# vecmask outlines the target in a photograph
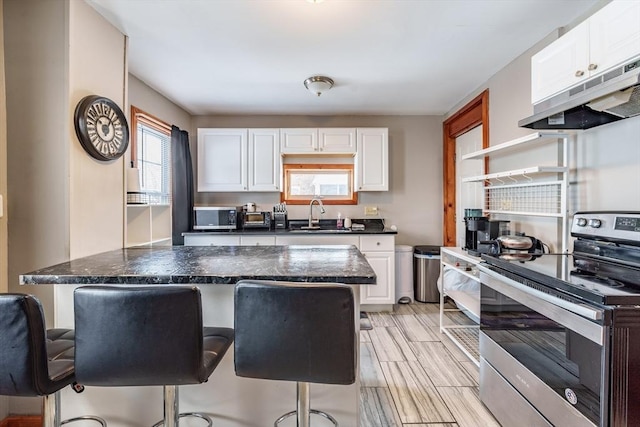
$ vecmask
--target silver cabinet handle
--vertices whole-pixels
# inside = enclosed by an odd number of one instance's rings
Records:
[[[580,70],[579,70],[575,72],[575,76],[578,77],[582,77],[584,75],[584,71]]]
[[[380,244],[380,242],[377,242],[376,245],[379,246]]]
[[[589,64],[588,69],[590,71],[596,70],[598,67],[598,65],[596,64]]]

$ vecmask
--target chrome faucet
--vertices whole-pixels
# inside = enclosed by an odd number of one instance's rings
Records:
[[[308,228],[315,227],[313,226],[319,224],[320,219],[319,218],[314,220],[313,215],[313,208],[314,202],[317,202],[319,207],[320,207],[320,215],[324,214],[325,213],[325,209],[321,200],[316,198],[313,198],[310,202],[310,207]]]

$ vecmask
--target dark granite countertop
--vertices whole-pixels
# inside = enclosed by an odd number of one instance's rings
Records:
[[[376,284],[376,275],[364,256],[355,246],[336,245],[315,247],[299,245],[286,246],[218,246],[196,247],[181,246],[165,247],[139,247],[120,249],[74,260],[20,275],[20,284],[233,284],[242,279],[358,284]]]

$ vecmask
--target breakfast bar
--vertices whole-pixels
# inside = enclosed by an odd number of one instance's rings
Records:
[[[179,284],[199,286],[202,296],[204,325],[233,327],[233,285],[243,279],[325,283],[341,283],[351,285],[358,305],[360,284],[376,284],[376,275],[364,256],[355,246],[337,245],[333,246],[292,246],[140,247],[121,249],[77,259],[20,275],[21,285],[54,285],[55,305],[55,327],[73,327],[73,290],[78,286],[93,284],[120,285],[148,285]],[[240,427],[269,425],[282,414],[295,408],[296,386],[293,382],[261,380],[237,377],[234,372],[233,353],[231,349],[205,384],[180,387],[180,411],[200,411],[210,415],[217,427]],[[84,393],[76,394],[68,388],[62,392],[62,417],[66,418],[88,413],[99,414],[113,427],[150,426],[162,418],[162,387],[87,387]],[[311,384],[311,405],[332,413],[342,426],[359,426],[359,377],[349,386]]]

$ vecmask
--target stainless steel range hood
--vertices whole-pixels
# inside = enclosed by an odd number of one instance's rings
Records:
[[[536,129],[587,129],[630,117],[640,115],[640,59],[636,59],[595,78],[588,80],[581,84],[544,101],[534,105],[534,115],[519,121],[518,126]]]

